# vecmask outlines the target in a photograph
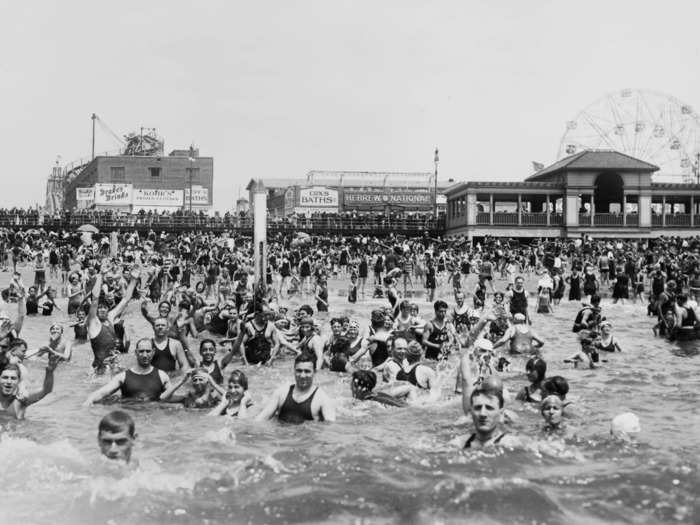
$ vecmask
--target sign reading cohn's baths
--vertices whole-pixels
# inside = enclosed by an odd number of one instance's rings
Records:
[[[303,207],[321,207],[338,208],[338,191],[334,189],[318,186],[319,187],[303,188],[299,189],[299,205]]]

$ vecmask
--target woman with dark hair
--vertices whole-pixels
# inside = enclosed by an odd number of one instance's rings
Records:
[[[545,361],[539,358],[530,358],[526,364],[527,377],[530,382],[530,385],[526,386],[517,394],[516,399],[521,401],[532,402],[540,402],[544,396],[542,384],[545,379],[547,366]]]
[[[234,370],[230,375],[228,381],[228,389],[221,401],[209,414],[213,416],[225,416],[243,418],[248,416],[248,410],[253,404],[252,400],[248,391],[248,381],[244,372],[240,370]]]

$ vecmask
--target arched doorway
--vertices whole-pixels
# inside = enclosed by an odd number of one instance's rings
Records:
[[[595,213],[604,213],[623,212],[622,208],[623,198],[623,191],[624,183],[619,173],[609,172],[598,174],[595,183],[594,193]],[[613,203],[618,204],[611,209]]]

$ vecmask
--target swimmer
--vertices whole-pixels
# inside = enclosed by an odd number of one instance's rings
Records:
[[[417,388],[430,391],[437,386],[437,377],[435,371],[430,367],[421,363],[420,362],[422,351],[421,345],[417,341],[413,341],[407,345],[405,355],[408,367],[403,367],[397,374],[395,379],[399,381],[406,381]]]
[[[435,317],[425,325],[423,342],[425,349],[425,359],[439,360],[447,354],[449,343],[452,339],[454,330],[450,322],[446,318],[448,307],[447,302],[438,299],[434,304]]]
[[[303,317],[300,322],[299,329],[301,336],[297,350],[299,354],[312,354],[315,358],[315,363],[323,363],[323,342],[320,336],[315,332],[314,321],[312,317]]]
[[[224,380],[222,371],[229,363],[231,359],[231,352],[228,352],[222,359],[221,364],[215,359],[216,351],[216,343],[211,339],[203,339],[200,343],[199,351],[201,359],[199,366],[205,370],[217,385],[222,385]]]
[[[545,422],[544,430],[547,432],[555,432],[563,430],[563,410],[564,406],[562,401],[557,395],[549,395],[542,400],[540,408],[540,412]]]
[[[115,410],[104,416],[99,423],[97,439],[101,454],[111,460],[123,461],[125,463],[129,463],[131,459],[133,446],[137,436],[135,430],[135,424],[131,416],[125,412],[120,410]]]
[[[140,275],[140,271],[137,267],[131,271],[129,284],[125,293],[119,304],[110,310],[106,303],[101,301],[101,295],[103,288],[103,277],[110,270],[106,260],[101,263],[100,272],[96,274],[95,281],[91,292],[92,298],[87,318],[88,335],[94,355],[94,359],[92,364],[96,374],[103,374],[106,370],[107,366],[115,364],[119,351],[116,344],[117,336],[115,329],[116,320],[124,310],[132,296]]]
[[[610,352],[621,352],[621,348],[612,334],[612,323],[606,320],[600,323],[600,336],[595,340],[593,344],[599,351]]]
[[[542,388],[542,384],[545,379],[545,377],[547,366],[545,361],[539,358],[530,358],[526,364],[526,369],[527,377],[530,382],[530,385],[526,386],[517,394],[516,399],[521,401],[530,402],[540,402],[544,396]]]
[[[381,369],[384,382],[392,382],[397,379],[398,374],[402,373],[408,364],[406,360],[406,355],[408,344],[407,340],[403,337],[397,337],[393,339],[391,354],[391,357],[385,361],[386,362],[375,370]],[[418,346],[420,349],[420,344],[414,341]]]
[[[41,356],[46,353],[52,353],[58,356],[63,361],[70,361],[72,354],[72,343],[63,337],[63,326],[57,323],[53,323],[49,329],[50,336],[48,345],[42,346],[37,350],[26,354],[25,358],[29,358],[35,355]]]
[[[268,311],[261,305],[257,305],[255,311],[253,319],[246,323],[243,331],[243,335],[239,347],[239,351],[244,365],[255,364],[271,364],[279,350],[279,343],[277,335],[277,330],[272,322],[269,321],[267,317]]]
[[[19,389],[22,379],[20,368],[17,364],[9,364],[0,373],[0,414],[6,414],[19,420],[24,419],[27,407],[36,403],[52,392],[54,384],[54,372],[59,361],[59,357],[53,354],[49,354],[43,383],[40,389],[24,394]]]
[[[641,432],[641,427],[639,419],[634,413],[627,412],[625,413],[619,414],[612,419],[611,424],[610,432],[613,438],[624,441],[631,441],[634,434]]]
[[[224,392],[222,388],[218,386],[204,368],[194,368],[189,370],[160,395],[160,401],[171,403],[179,403],[188,408],[195,408],[199,409],[204,408],[210,409],[218,405]],[[176,391],[182,387],[189,380],[192,385],[192,390],[184,395],[174,395]]]
[[[526,322],[527,320],[526,316],[521,313],[516,313],[513,318],[514,324],[506,330],[505,334],[494,344],[494,348],[507,344],[509,349],[509,353],[513,355],[523,354],[526,355],[535,354],[539,355],[541,349],[544,344],[544,340],[536,334]]]
[[[497,378],[493,377],[488,378],[477,388],[473,389],[472,368],[471,361],[468,353],[464,353],[460,360],[460,373],[462,396],[462,405],[464,413],[472,418],[475,430],[471,436],[459,438],[452,442],[464,449],[468,448],[473,449],[486,448],[498,445],[509,447],[518,445],[520,441],[516,436],[509,434],[502,429],[502,422],[505,416],[504,411],[504,396],[502,382]]]
[[[89,395],[84,404],[85,406],[89,406],[120,390],[122,399],[130,399],[142,401],[154,401],[159,399],[162,393],[170,388],[170,377],[163,371],[155,367],[151,364],[155,351],[149,338],[142,338],[137,342],[134,352],[136,356],[136,365],[115,375],[108,383]]]
[[[386,392],[372,392],[377,382],[377,376],[373,371],[355,370],[352,375],[350,384],[353,398],[362,401],[371,400],[387,406],[402,407],[408,406],[405,399],[409,393],[405,388],[401,393],[392,395]]]
[[[248,381],[246,375],[240,370],[235,370],[229,375],[228,386],[228,390],[219,403],[208,415],[213,416],[222,416],[237,417],[241,419],[249,417],[249,408],[254,404],[248,390]]]
[[[179,369],[186,371],[191,368],[182,344],[178,339],[170,337],[168,332],[169,322],[167,318],[163,317],[158,317],[153,322],[153,328],[154,336],[151,340],[154,354],[151,364],[156,368],[165,372],[173,372]]]
[[[314,388],[314,379],[316,372],[317,362],[314,354],[302,353],[295,358],[294,367],[295,384],[288,386],[282,386],[275,391],[270,399],[256,418],[257,422],[271,419],[276,416],[282,422],[298,424],[307,421],[336,421],[335,404],[320,387]]]

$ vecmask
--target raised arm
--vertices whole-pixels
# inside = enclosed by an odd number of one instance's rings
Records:
[[[473,387],[473,382],[470,357],[468,352],[464,352],[460,360],[461,383],[462,397],[462,407],[465,415],[470,415],[471,409],[471,395]]]
[[[40,389],[30,393],[26,397],[22,402],[23,406],[28,406],[37,402],[44,398],[47,395],[52,392],[54,383],[54,372],[60,358],[58,356],[50,354],[49,357],[49,361],[46,368],[44,380],[41,388]]]
[[[92,300],[88,311],[87,320],[88,335],[91,339],[97,336],[102,328],[102,324],[97,317],[97,312],[102,285],[103,278],[102,273],[96,275],[95,281],[91,293]]]
[[[112,320],[120,316],[122,312],[132,297],[138,281],[140,274],[140,270],[136,268],[132,270],[129,283],[127,287],[124,295],[120,302],[109,313],[110,319]]]
[[[181,402],[186,396],[177,396],[173,397],[173,394],[187,382],[190,378],[194,370],[190,369],[176,381],[171,384],[160,396],[160,401],[172,402],[173,403]]]

